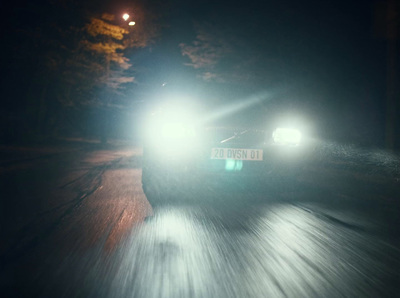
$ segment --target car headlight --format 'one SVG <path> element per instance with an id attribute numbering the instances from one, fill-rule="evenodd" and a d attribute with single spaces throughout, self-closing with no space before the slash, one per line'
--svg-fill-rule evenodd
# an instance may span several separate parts
<path id="1" fill-rule="evenodd" d="M 274 143 L 282 145 L 290 145 L 295 146 L 300 144 L 302 136 L 301 132 L 299 130 L 290 128 L 278 128 L 276 129 L 275 129 L 272 135 L 272 136 Z"/>
<path id="2" fill-rule="evenodd" d="M 195 136 L 195 131 L 193 127 L 193 126 L 177 122 L 179 123 L 164 123 L 160 128 L 161 132 L 161 136 L 165 139 L 183 139 L 193 137 Z"/>
<path id="3" fill-rule="evenodd" d="M 159 158 L 168 158 L 187 159 L 193 156 L 197 156 L 197 152 L 199 148 L 200 139 L 198 127 L 198 117 L 195 110 L 182 105 L 168 105 L 160 108 L 151 115 L 148 119 L 144 129 L 146 147 L 151 148 L 152 153 L 158 155 Z"/>

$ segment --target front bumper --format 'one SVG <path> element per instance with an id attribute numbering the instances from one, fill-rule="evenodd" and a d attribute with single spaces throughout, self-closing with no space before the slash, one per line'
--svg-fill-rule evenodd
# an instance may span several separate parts
<path id="1" fill-rule="evenodd" d="M 306 148 L 299 146 L 293 147 L 271 144 L 263 144 L 262 146 L 258 146 L 248 149 L 259 149 L 263 150 L 263 159 L 259 161 L 224 159 L 211 159 L 211 153 L 213 146 L 198 148 L 191 154 L 183 156 L 171 153 L 167 154 L 160 154 L 160 152 L 150 148 L 144 148 L 144 166 L 152 169 L 164 176 L 179 175 L 190 180 L 192 176 L 196 176 L 206 180 L 208 176 L 217 178 L 225 176 L 233 177 L 240 176 L 253 176 L 268 175 L 292 168 L 297 167 L 305 162 L 307 153 Z"/>

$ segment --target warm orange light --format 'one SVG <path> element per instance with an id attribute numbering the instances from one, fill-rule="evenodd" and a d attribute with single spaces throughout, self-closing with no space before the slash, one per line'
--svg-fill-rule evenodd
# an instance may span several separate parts
<path id="1" fill-rule="evenodd" d="M 133 22 L 132 20 L 131 23 L 130 21 L 128 25 L 130 26 L 134 26 L 135 24 L 134 20 Z"/>
<path id="2" fill-rule="evenodd" d="M 129 14 L 125 13 L 122 17 L 126 22 L 129 18 L 130 17 Z"/>

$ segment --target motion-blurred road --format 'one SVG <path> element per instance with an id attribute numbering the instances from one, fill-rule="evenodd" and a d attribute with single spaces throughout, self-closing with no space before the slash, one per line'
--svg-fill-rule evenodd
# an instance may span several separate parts
<path id="1" fill-rule="evenodd" d="M 261 191 L 244 187 L 216 191 L 205 186 L 203 193 L 185 193 L 187 200 L 197 200 L 196 204 L 181 204 L 152 210 L 141 188 L 141 149 L 121 146 L 100 149 L 94 146 L 82 148 L 31 151 L 26 148 L 1 148 L 0 173 L 1 212 L 0 281 L 2 296 L 41 297 L 399 297 L 400 289 L 399 211 L 400 187 L 398 176 L 398 159 L 385 152 L 369 152 L 346 149 L 341 153 L 345 158 L 330 163 L 316 161 L 310 164 L 297 182 L 298 188 L 270 186 Z M 324 153 L 327 157 L 330 149 L 335 154 L 333 147 L 325 146 Z"/>

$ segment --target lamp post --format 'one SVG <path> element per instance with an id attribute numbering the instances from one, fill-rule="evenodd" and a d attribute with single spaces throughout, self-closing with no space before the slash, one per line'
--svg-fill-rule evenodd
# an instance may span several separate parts
<path id="1" fill-rule="evenodd" d="M 127 13 L 124 13 L 122 17 L 124 20 L 124 21 L 128 21 L 128 20 L 130 17 L 131 16 Z M 135 22 L 133 21 L 129 21 L 128 25 L 130 26 L 134 26 L 135 24 Z"/>
<path id="2" fill-rule="evenodd" d="M 101 141 L 102 144 L 107 144 L 108 137 L 109 119 L 109 115 L 104 114 L 104 121 L 102 122 Z M 106 78 L 107 82 L 109 81 L 110 77 L 110 67 L 111 57 L 112 53 L 108 53 L 107 55 L 106 53 Z M 130 15 L 127 13 L 122 14 L 122 19 L 126 22 L 130 19 Z M 106 97 L 105 106 L 109 106 L 111 99 L 109 94 L 107 94 Z M 130 26 L 134 26 L 136 22 L 132 21 L 129 21 L 128 25 Z M 113 37 L 109 36 L 109 37 L 109 42 L 111 42 Z M 130 31 L 123 29 L 126 31 L 121 34 L 127 33 Z"/>

